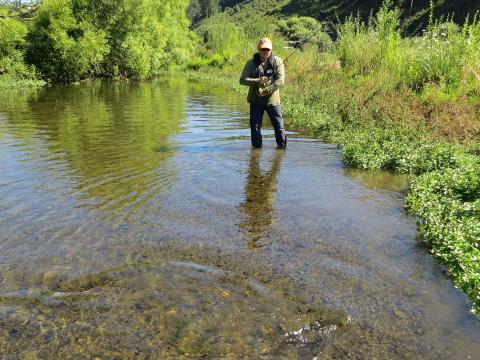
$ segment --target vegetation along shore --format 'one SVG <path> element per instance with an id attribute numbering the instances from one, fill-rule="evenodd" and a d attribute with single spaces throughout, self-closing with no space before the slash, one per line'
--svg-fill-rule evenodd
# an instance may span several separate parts
<path id="1" fill-rule="evenodd" d="M 459 1 L 456 8 L 447 1 L 370 1 L 346 6 L 340 1 L 321 2 L 305 0 L 256 0 L 246 1 L 224 0 L 139 1 L 125 0 L 120 6 L 108 1 L 47 0 L 36 3 L 8 2 L 0 7 L 0 89 L 28 86 L 41 86 L 47 82 L 71 82 L 94 78 L 147 79 L 187 67 L 190 78 L 224 83 L 243 93 L 238 80 L 242 66 L 253 54 L 258 37 L 267 36 L 273 39 L 275 54 L 286 60 L 287 81 L 281 95 L 287 123 L 291 128 L 314 131 L 343 147 L 345 165 L 362 169 L 380 169 L 411 175 L 411 185 L 406 198 L 406 207 L 410 213 L 417 216 L 420 239 L 434 256 L 446 265 L 454 283 L 473 301 L 472 311 L 480 316 L 480 64 L 480 27 L 479 6 Z"/>

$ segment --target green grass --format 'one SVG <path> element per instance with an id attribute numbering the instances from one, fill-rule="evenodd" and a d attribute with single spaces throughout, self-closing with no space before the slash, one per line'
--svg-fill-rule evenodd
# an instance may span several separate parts
<path id="1" fill-rule="evenodd" d="M 480 21 L 476 16 L 466 22 L 463 28 L 459 28 L 452 23 L 439 24 L 433 22 L 422 37 L 402 38 L 399 29 L 400 22 L 399 18 L 400 14 L 398 10 L 383 7 L 376 16 L 366 23 L 357 18 L 351 18 L 339 27 L 340 40 L 336 51 L 343 66 L 357 75 L 365 76 L 374 74 L 379 77 L 383 77 L 385 82 L 391 82 L 392 86 L 405 86 L 420 92 L 429 85 L 434 85 L 448 95 L 455 97 L 465 95 L 478 97 L 479 85 L 478 73 L 480 68 Z"/>

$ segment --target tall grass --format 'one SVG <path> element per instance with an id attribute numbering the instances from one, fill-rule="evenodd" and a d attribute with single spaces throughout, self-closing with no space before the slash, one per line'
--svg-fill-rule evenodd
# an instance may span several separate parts
<path id="1" fill-rule="evenodd" d="M 260 38 L 265 36 L 271 38 L 274 45 L 274 50 L 276 54 L 282 56 L 286 54 L 284 47 L 286 43 L 284 38 L 277 31 L 276 20 L 258 16 L 248 19 L 248 21 L 233 21 L 231 17 L 225 13 L 217 13 L 201 22 L 195 30 L 199 37 L 203 41 L 199 49 L 197 56 L 190 61 L 189 68 L 198 69 L 204 66 L 225 67 L 234 69 L 251 57 L 257 50 L 257 43 Z"/>
<path id="2" fill-rule="evenodd" d="M 388 2 L 375 17 L 371 17 L 367 23 L 358 18 L 351 17 L 343 24 L 338 27 L 339 41 L 335 51 L 345 69 L 359 76 L 373 75 L 383 77 L 386 83 L 390 83 L 394 86 L 406 86 L 418 92 L 429 89 L 433 86 L 450 96 L 477 95 L 480 88 L 480 22 L 477 15 L 467 20 L 461 29 L 450 21 L 442 24 L 436 23 L 431 23 L 422 36 L 411 38 L 402 38 L 400 32 L 399 11 L 390 7 Z"/>

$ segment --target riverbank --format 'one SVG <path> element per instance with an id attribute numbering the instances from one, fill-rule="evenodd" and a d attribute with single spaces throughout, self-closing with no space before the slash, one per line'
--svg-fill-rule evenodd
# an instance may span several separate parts
<path id="1" fill-rule="evenodd" d="M 13 76 L 7 75 L 0 75 L 0 90 L 20 89 L 29 88 L 42 87 L 46 85 L 46 81 L 35 79 L 23 79 L 17 78 Z"/>
<path id="2" fill-rule="evenodd" d="M 414 215 L 418 216 L 418 228 L 422 241 L 430 250 L 431 254 L 448 266 L 449 273 L 456 286 L 462 289 L 473 302 L 472 312 L 478 315 L 480 311 L 480 220 L 480 158 L 476 155 L 478 147 L 473 129 L 477 126 L 472 115 L 478 105 L 472 102 L 446 100 L 442 102 L 433 102 L 426 96 L 419 96 L 404 89 L 386 88 L 374 78 L 360 81 L 348 76 L 333 59 L 324 59 L 315 63 L 307 64 L 308 72 L 298 71 L 298 62 L 308 61 L 300 56 L 287 64 L 287 82 L 281 94 L 287 127 L 320 132 L 324 138 L 342 145 L 345 164 L 350 167 L 365 169 L 379 169 L 412 175 L 410 189 L 406 198 L 406 208 Z M 246 93 L 246 89 L 237 84 L 242 64 L 231 64 L 221 69 L 206 67 L 189 73 L 189 77 L 228 85 L 240 93 Z M 442 121 L 441 118 L 453 113 L 466 114 L 458 121 Z"/>

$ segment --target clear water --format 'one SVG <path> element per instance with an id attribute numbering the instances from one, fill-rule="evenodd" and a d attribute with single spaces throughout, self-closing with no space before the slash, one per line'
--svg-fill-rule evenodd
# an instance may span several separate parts
<path id="1" fill-rule="evenodd" d="M 470 314 L 468 298 L 454 288 L 445 271 L 416 240 L 415 220 L 405 214 L 402 206 L 407 179 L 389 174 L 353 171 L 342 167 L 341 152 L 336 146 L 302 134 L 290 133 L 288 151 L 276 150 L 272 131 L 265 127 L 264 149 L 250 149 L 246 100 L 221 87 L 181 80 L 144 83 L 98 83 L 51 87 L 39 90 L 0 94 L 0 359 L 28 358 L 197 358 L 314 359 L 349 358 L 376 359 L 480 359 L 480 322 Z"/>

